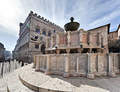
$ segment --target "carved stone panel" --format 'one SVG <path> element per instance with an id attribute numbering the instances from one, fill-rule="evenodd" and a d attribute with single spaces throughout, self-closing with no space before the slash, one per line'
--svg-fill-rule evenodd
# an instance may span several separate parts
<path id="1" fill-rule="evenodd" d="M 60 55 L 59 58 L 59 71 L 64 71 L 65 67 L 65 59 L 64 55 Z"/>
<path id="2" fill-rule="evenodd" d="M 83 43 L 87 43 L 87 38 L 88 40 L 87 34 L 83 34 Z"/>
<path id="3" fill-rule="evenodd" d="M 80 55 L 79 58 L 79 72 L 84 73 L 82 72 L 86 72 L 87 64 L 87 55 L 86 54 L 84 55 Z"/>
<path id="4" fill-rule="evenodd" d="M 104 55 L 99 55 L 98 58 L 98 71 L 102 71 L 100 72 L 105 71 L 107 70 L 107 56 L 103 54 Z"/>
<path id="5" fill-rule="evenodd" d="M 97 45 L 97 36 L 96 35 L 92 35 L 92 45 Z"/>
<path id="6" fill-rule="evenodd" d="M 71 35 L 70 39 L 70 43 L 73 44 L 79 43 L 79 35 L 77 34 L 73 35 Z"/>
<path id="7" fill-rule="evenodd" d="M 114 65 L 113 63 L 114 67 L 113 65 L 114 69 L 114 70 L 119 69 L 119 58 L 118 54 L 114 54 Z"/>
<path id="8" fill-rule="evenodd" d="M 60 44 L 67 44 L 67 36 L 60 36 Z"/>
<path id="9" fill-rule="evenodd" d="M 51 71 L 52 69 L 56 69 L 57 71 L 57 57 L 55 56 L 51 56 L 51 61 L 50 65 L 51 69 L 50 67 Z"/>
<path id="10" fill-rule="evenodd" d="M 69 70 L 72 71 L 76 71 L 77 69 L 76 70 L 77 66 L 77 56 L 75 55 L 70 55 L 69 60 Z"/>

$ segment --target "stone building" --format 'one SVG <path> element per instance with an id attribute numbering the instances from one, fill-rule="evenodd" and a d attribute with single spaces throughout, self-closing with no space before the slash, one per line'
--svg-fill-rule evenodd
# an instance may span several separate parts
<path id="1" fill-rule="evenodd" d="M 3 61 L 5 58 L 5 49 L 3 44 L 1 42 L 0 45 L 0 61 Z"/>
<path id="2" fill-rule="evenodd" d="M 12 54 L 11 56 L 11 52 L 6 50 L 5 53 L 5 60 L 7 58 L 11 58 Z"/>
<path id="3" fill-rule="evenodd" d="M 33 62 L 33 55 L 42 53 L 45 48 L 46 44 L 46 39 L 44 38 L 50 37 L 48 36 L 54 35 L 58 32 L 63 32 L 64 30 L 62 28 L 46 19 L 45 18 L 40 16 L 35 13 L 35 14 L 31 11 L 26 19 L 24 23 L 21 23 L 19 24 L 20 28 L 19 34 L 19 38 L 15 47 L 14 51 L 15 55 L 14 54 L 15 59 L 17 59 L 27 62 L 27 61 L 32 62 Z M 37 40 L 34 38 L 38 38 Z"/>
<path id="4" fill-rule="evenodd" d="M 113 52 L 116 53 L 120 52 L 119 49 L 119 43 L 120 29 L 120 25 L 119 25 L 116 31 L 110 32 L 108 36 L 108 42 L 109 48 L 109 52 Z"/>

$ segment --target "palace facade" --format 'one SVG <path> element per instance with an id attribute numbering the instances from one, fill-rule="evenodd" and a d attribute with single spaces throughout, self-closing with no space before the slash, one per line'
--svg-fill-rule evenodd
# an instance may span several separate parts
<path id="1" fill-rule="evenodd" d="M 24 23 L 20 23 L 19 25 L 20 27 L 19 36 L 19 40 L 18 38 L 17 43 L 13 52 L 14 55 L 12 56 L 16 59 L 26 62 L 33 62 L 33 56 L 36 54 L 41 54 L 45 48 L 46 44 L 46 40 L 45 38 L 49 36 L 54 35 L 58 32 L 63 32 L 64 30 L 59 26 L 51 22 L 43 17 L 40 17 L 42 16 L 36 14 L 35 12 L 35 14 L 31 11 L 26 19 Z"/>

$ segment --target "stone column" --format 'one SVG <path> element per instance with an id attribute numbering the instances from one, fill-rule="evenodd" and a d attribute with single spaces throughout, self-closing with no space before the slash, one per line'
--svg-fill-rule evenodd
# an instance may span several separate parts
<path id="1" fill-rule="evenodd" d="M 71 53 L 70 52 L 70 49 L 66 49 L 67 54 Z"/>
<path id="2" fill-rule="evenodd" d="M 82 43 L 83 39 L 83 29 L 81 29 L 79 35 L 80 39 L 79 37 L 80 40 L 80 43 Z"/>
<path id="3" fill-rule="evenodd" d="M 80 53 L 83 51 L 83 48 L 81 48 L 77 49 L 79 54 Z"/>
<path id="4" fill-rule="evenodd" d="M 60 52 L 60 50 L 56 50 L 57 54 L 61 53 Z"/>
<path id="5" fill-rule="evenodd" d="M 53 50 L 50 51 L 52 55 L 54 52 Z"/>
<path id="6" fill-rule="evenodd" d="M 36 66 L 36 55 L 34 55 L 34 63 L 32 67 L 33 68 L 37 67 Z"/>
<path id="7" fill-rule="evenodd" d="M 59 46 L 60 41 L 59 43 L 60 40 L 59 37 L 60 39 L 58 32 L 56 35 L 56 44 L 58 48 Z"/>
<path id="8" fill-rule="evenodd" d="M 68 45 L 66 46 L 70 46 L 70 31 L 68 31 L 67 40 L 68 38 Z"/>
<path id="9" fill-rule="evenodd" d="M 47 55 L 47 67 L 45 73 L 46 75 L 50 74 L 50 65 L 51 59 L 51 55 Z"/>
<path id="10" fill-rule="evenodd" d="M 92 48 L 89 48 L 89 53 L 93 52 L 92 51 Z"/>
<path id="11" fill-rule="evenodd" d="M 113 70 L 113 53 L 109 53 L 108 56 L 108 76 L 112 77 L 116 77 L 116 76 Z"/>
<path id="12" fill-rule="evenodd" d="M 93 79 L 94 78 L 94 74 L 92 72 L 92 57 L 91 59 L 92 55 L 93 54 L 88 53 L 87 56 L 88 54 L 88 60 L 87 64 L 88 62 L 87 71 L 87 77 Z"/>
<path id="13" fill-rule="evenodd" d="M 37 63 L 35 71 L 39 71 L 40 69 L 40 64 L 41 56 L 37 55 L 36 58 Z"/>
<path id="14" fill-rule="evenodd" d="M 65 71 L 63 77 L 68 78 L 69 76 L 69 54 L 68 54 L 66 55 L 65 56 Z"/>
<path id="15" fill-rule="evenodd" d="M 59 55 L 57 55 L 57 71 L 59 71 Z"/>
<path id="16" fill-rule="evenodd" d="M 89 37 L 89 45 L 92 46 L 92 36 L 91 32 L 88 33 Z"/>

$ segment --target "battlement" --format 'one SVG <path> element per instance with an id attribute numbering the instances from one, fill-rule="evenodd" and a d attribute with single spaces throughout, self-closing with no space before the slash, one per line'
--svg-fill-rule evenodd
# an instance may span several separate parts
<path id="1" fill-rule="evenodd" d="M 45 21 L 45 22 L 50 24 L 53 25 L 53 26 L 58 28 L 64 30 L 63 28 L 54 23 L 53 23 L 45 18 L 41 16 L 36 14 L 35 12 L 34 14 L 32 10 L 29 15 L 32 15 L 36 17 L 37 18 L 41 19 L 41 20 Z"/>

